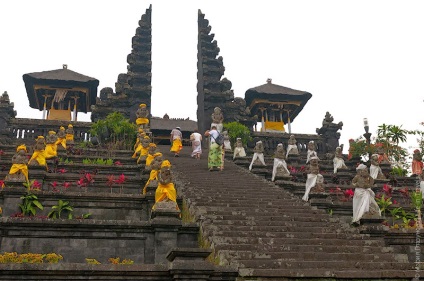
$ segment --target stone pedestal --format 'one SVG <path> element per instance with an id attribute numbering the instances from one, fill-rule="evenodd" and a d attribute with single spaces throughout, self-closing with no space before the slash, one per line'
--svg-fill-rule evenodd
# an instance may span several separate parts
<path id="1" fill-rule="evenodd" d="M 368 234 L 371 236 L 380 236 L 384 237 L 384 235 L 388 232 L 389 228 L 389 227 L 382 224 L 385 220 L 383 217 L 377 215 L 364 214 L 364 215 L 360 220 L 360 232 L 364 234 Z"/>
<path id="2" fill-rule="evenodd" d="M 170 262 L 169 267 L 169 271 L 173 278 L 172 280 L 180 281 L 187 280 L 200 280 L 198 281 L 206 280 L 211 280 L 210 276 L 214 271 L 214 266 L 210 263 L 204 260 L 211 254 L 212 251 L 208 249 L 190 248 L 173 248 L 168 254 L 166 258 Z"/>

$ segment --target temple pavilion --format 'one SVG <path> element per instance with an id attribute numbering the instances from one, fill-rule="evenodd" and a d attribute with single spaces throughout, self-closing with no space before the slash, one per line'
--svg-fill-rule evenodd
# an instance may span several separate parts
<path id="1" fill-rule="evenodd" d="M 308 101 L 312 96 L 310 93 L 303 91 L 296 90 L 278 85 L 272 83 L 272 79 L 267 79 L 267 83 L 247 90 L 245 94 L 246 105 L 250 110 L 252 115 L 257 115 L 259 120 L 261 120 L 261 132 L 279 132 L 284 133 L 285 129 L 284 125 L 288 123 L 288 131 L 291 132 L 290 124 L 301 111 Z"/>
<path id="2" fill-rule="evenodd" d="M 80 112 L 86 113 L 91 111 L 91 105 L 96 104 L 97 88 L 99 84 L 99 80 L 73 71 L 68 69 L 65 63 L 62 69 L 24 74 L 23 77 L 29 102 L 31 107 L 43 111 L 43 119 L 54 120 L 77 121 L 77 113 Z"/>

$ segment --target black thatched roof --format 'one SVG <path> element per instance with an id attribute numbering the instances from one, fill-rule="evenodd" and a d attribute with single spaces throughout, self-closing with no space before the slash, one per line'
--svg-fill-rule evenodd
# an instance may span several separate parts
<path id="1" fill-rule="evenodd" d="M 99 82 L 97 79 L 87 76 L 81 74 L 68 69 L 64 65 L 64 68 L 55 70 L 39 72 L 29 73 L 23 75 L 23 78 L 25 85 L 29 102 L 31 108 L 42 110 L 44 101 L 43 94 L 39 89 L 37 90 L 35 86 L 40 86 L 44 92 L 48 91 L 52 92 L 55 89 L 65 89 L 70 91 L 79 92 L 80 97 L 78 100 L 78 111 L 87 113 L 92 110 L 89 108 L 96 103 L 97 89 Z M 78 91 L 78 88 L 83 89 L 88 93 L 83 93 L 82 91 Z"/>
<path id="2" fill-rule="evenodd" d="M 293 121 L 303 108 L 307 102 L 312 96 L 309 92 L 301 91 L 274 84 L 272 84 L 269 80 L 268 83 L 252 88 L 248 89 L 245 94 L 245 98 L 247 106 L 251 109 L 252 114 L 258 111 L 259 104 L 254 103 L 255 100 L 265 100 L 270 102 L 284 102 L 293 103 L 293 105 L 289 104 L 283 108 L 287 109 L 291 109 L 290 116 L 291 121 Z M 286 124 L 287 123 L 288 117 L 287 112 L 283 112 L 283 119 Z M 296 103 L 299 105 L 294 105 Z"/>

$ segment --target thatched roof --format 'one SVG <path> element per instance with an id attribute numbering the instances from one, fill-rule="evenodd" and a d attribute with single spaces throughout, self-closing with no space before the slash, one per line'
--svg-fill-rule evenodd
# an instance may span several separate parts
<path id="1" fill-rule="evenodd" d="M 44 99 L 40 90 L 53 92 L 56 89 L 62 89 L 72 91 L 79 92 L 81 96 L 78 100 L 78 112 L 89 112 L 91 105 L 96 104 L 97 88 L 100 82 L 97 79 L 87 76 L 81 74 L 68 69 L 64 65 L 64 68 L 55 70 L 39 72 L 29 73 L 23 75 L 23 78 L 25 85 L 29 102 L 31 108 L 42 110 L 43 108 Z M 78 89 L 84 89 L 87 93 L 83 93 L 82 91 L 78 91 Z"/>
<path id="2" fill-rule="evenodd" d="M 253 114 L 258 111 L 259 104 L 256 104 L 255 101 L 260 100 L 265 100 L 270 102 L 268 103 L 277 102 L 287 102 L 290 103 L 284 107 L 291 109 L 290 116 L 291 121 L 293 121 L 303 108 L 307 102 L 312 96 L 309 92 L 301 91 L 297 90 L 274 84 L 272 84 L 270 78 L 266 84 L 251 88 L 246 91 L 245 96 L 246 103 L 249 107 Z M 283 115 L 283 119 L 286 124 L 288 117 L 286 111 Z M 291 102 L 294 105 L 290 105 Z"/>

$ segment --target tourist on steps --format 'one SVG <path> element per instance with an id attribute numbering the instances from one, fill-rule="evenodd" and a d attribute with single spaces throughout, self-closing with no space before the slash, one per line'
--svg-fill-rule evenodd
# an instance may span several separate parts
<path id="1" fill-rule="evenodd" d="M 192 152 L 191 157 L 193 158 L 200 159 L 200 156 L 202 152 L 201 143 L 202 139 L 202 135 L 200 133 L 199 134 L 197 129 L 195 129 L 193 133 L 190 136 L 190 140 L 192 144 Z"/>
<path id="2" fill-rule="evenodd" d="M 208 167 L 211 172 L 214 168 L 216 168 L 222 171 L 223 170 L 222 145 L 218 145 L 215 140 L 218 136 L 219 134 L 215 125 L 211 126 L 211 130 L 207 130 L 204 135 L 207 137 L 210 137 L 210 141 L 208 157 Z"/>
<path id="3" fill-rule="evenodd" d="M 174 157 L 179 157 L 179 154 L 182 149 L 182 135 L 181 128 L 179 127 L 177 127 L 171 131 L 170 142 L 171 140 L 172 145 L 170 151 L 174 153 Z"/>

